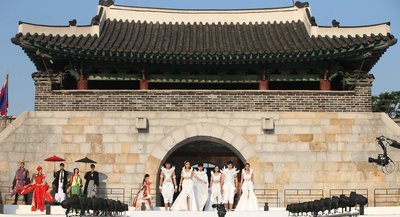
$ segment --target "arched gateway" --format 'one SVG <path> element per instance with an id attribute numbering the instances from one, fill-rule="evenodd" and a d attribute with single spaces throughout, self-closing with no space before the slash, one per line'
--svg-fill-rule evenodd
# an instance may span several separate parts
<path id="1" fill-rule="evenodd" d="M 180 178 L 180 172 L 185 160 L 190 161 L 195 168 L 200 162 L 204 164 L 208 171 L 208 175 L 210 175 L 210 171 L 214 168 L 215 165 L 219 165 L 221 168 L 225 165 L 227 161 L 232 161 L 237 168 L 241 169 L 246 161 L 239 151 L 231 145 L 223 140 L 208 136 L 197 136 L 186 139 L 177 144 L 174 148 L 170 150 L 161 162 L 160 167 L 166 162 L 170 162 L 172 165 L 176 166 L 176 173 L 178 183 Z M 161 194 L 157 194 L 157 198 L 156 199 L 157 205 L 161 205 L 162 199 Z M 157 187 L 160 183 L 160 169 L 157 174 Z"/>
<path id="2" fill-rule="evenodd" d="M 215 165 L 224 166 L 228 160 L 232 160 L 237 168 L 242 168 L 245 162 L 252 158 L 256 154 L 253 148 L 244 137 L 232 129 L 214 124 L 206 123 L 199 123 L 197 124 L 191 124 L 175 129 L 161 140 L 154 148 L 146 166 L 146 171 L 155 176 L 154 180 L 157 180 L 155 187 L 159 186 L 160 166 L 168 161 L 176 166 L 176 173 L 178 181 L 181 169 L 185 160 L 189 160 L 192 164 L 207 163 L 211 169 Z M 161 195 L 157 194 L 156 203 L 161 206 L 162 200 Z"/>

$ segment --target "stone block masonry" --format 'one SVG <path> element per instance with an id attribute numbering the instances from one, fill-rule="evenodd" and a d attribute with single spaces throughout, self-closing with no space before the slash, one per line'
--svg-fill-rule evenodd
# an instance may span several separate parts
<path id="1" fill-rule="evenodd" d="M 297 91 L 287 90 L 277 91 L 271 90 L 267 91 L 249 90 L 51 90 L 50 83 L 48 80 L 36 81 L 35 108 L 36 111 L 172 111 L 189 112 L 223 111 L 234 112 L 239 111 L 272 112 L 372 112 L 371 99 L 371 85 L 360 83 L 353 91 Z"/>
<path id="2" fill-rule="evenodd" d="M 42 162 L 45 158 L 55 154 L 66 159 L 67 170 L 78 167 L 83 171 L 90 168 L 73 161 L 86 156 L 98 162 L 96 168 L 105 175 L 104 182 L 108 188 L 124 188 L 126 193 L 125 201 L 130 201 L 129 191 L 133 188 L 137 188 L 145 173 L 149 173 L 156 189 L 158 167 L 167 154 L 182 142 L 199 136 L 218 139 L 231 145 L 246 161 L 250 162 L 255 172 L 255 183 L 257 188 L 278 189 L 282 201 L 284 189 L 323 189 L 327 197 L 330 189 L 369 189 L 369 195 L 373 195 L 373 188 L 398 188 L 400 176 L 398 171 L 388 175 L 383 174 L 378 167 L 367 162 L 368 157 L 375 157 L 382 151 L 375 142 L 375 137 L 383 134 L 400 140 L 400 128 L 385 114 L 365 112 L 200 112 L 136 111 L 132 112 L 90 111 L 36 111 L 22 114 L 0 134 L 0 186 L 10 186 L 19 160 L 25 159 L 30 172 L 38 165 L 42 165 L 50 182 L 52 181 L 53 162 Z M 274 130 L 270 132 L 262 131 L 262 120 L 266 116 L 274 119 Z M 137 117 L 145 117 L 148 121 L 148 130 L 144 132 L 137 129 L 136 122 Z M 390 156 L 397 165 L 400 158 L 400 152 L 390 150 Z"/>

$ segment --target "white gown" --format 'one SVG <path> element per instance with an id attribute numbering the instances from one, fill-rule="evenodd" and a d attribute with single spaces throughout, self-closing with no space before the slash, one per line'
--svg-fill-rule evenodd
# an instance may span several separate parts
<path id="1" fill-rule="evenodd" d="M 193 182 L 192 175 L 193 169 L 191 168 L 189 172 L 186 172 L 184 168 L 182 170 L 181 176 L 184 178 L 182 182 L 182 189 L 171 208 L 171 210 L 176 211 L 198 211 L 197 203 L 193 187 Z M 190 203 L 188 207 L 187 200 L 188 196 L 190 199 Z"/>
<path id="2" fill-rule="evenodd" d="M 173 178 L 175 178 L 175 167 L 168 169 L 161 167 L 162 174 L 161 177 L 163 174 L 162 192 L 163 200 L 164 198 L 164 203 L 173 203 L 173 198 L 175 189 L 174 187 Z"/>
<path id="3" fill-rule="evenodd" d="M 221 171 L 222 174 L 224 174 L 224 185 L 222 186 L 223 188 L 223 203 L 225 204 L 229 204 L 227 203 L 233 204 L 234 200 L 234 196 L 236 192 L 235 179 L 236 175 L 239 171 L 234 167 L 235 168 L 229 169 L 224 167 Z"/>
<path id="4" fill-rule="evenodd" d="M 222 203 L 221 183 L 221 178 L 222 174 L 221 173 L 215 174 L 213 173 L 215 172 L 211 172 L 212 181 L 211 186 L 211 197 L 210 199 L 212 204 L 218 204 Z"/>
<path id="5" fill-rule="evenodd" d="M 202 171 L 195 171 L 193 181 L 194 179 L 194 192 L 195 190 L 196 199 L 199 211 L 203 211 L 204 208 L 208 198 L 208 179 L 207 172 L 205 169 Z"/>
<path id="6" fill-rule="evenodd" d="M 221 179 L 222 175 L 221 173 L 215 174 L 212 170 L 211 172 L 211 190 L 206 206 L 206 211 L 215 211 L 216 209 L 211 207 L 214 204 L 221 204 L 222 202 L 221 184 Z"/>
<path id="7" fill-rule="evenodd" d="M 244 180 L 242 186 L 242 194 L 236 207 L 235 211 L 255 211 L 259 210 L 257 199 L 257 198 L 254 191 L 254 185 L 252 181 L 253 172 L 251 169 L 249 173 L 246 173 L 244 169 L 242 171 L 242 175 Z"/>

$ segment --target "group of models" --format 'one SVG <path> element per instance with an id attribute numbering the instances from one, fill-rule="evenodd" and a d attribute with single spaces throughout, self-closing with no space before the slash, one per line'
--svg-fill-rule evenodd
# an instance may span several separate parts
<path id="1" fill-rule="evenodd" d="M 19 195 L 24 195 L 24 201 L 27 206 L 28 204 L 28 193 L 33 192 L 32 199 L 32 211 L 41 210 L 43 213 L 44 209 L 44 201 L 60 203 L 67 198 L 65 196 L 78 195 L 78 196 L 82 195 L 82 179 L 79 174 L 79 169 L 75 167 L 73 174 L 71 174 L 65 170 L 65 166 L 62 162 L 60 165 L 60 170 L 54 173 L 53 189 L 55 194 L 53 198 L 49 191 L 49 186 L 46 180 L 46 178 L 42 171 L 42 166 L 37 166 L 37 172 L 32 176 L 32 182 L 29 176 L 29 171 L 25 167 L 25 162 L 21 161 L 19 164 L 19 168 L 16 172 L 13 182 L 11 197 L 15 195 L 14 203 L 16 206 Z M 92 163 L 90 171 L 86 173 L 84 177 L 86 181 L 83 194 L 89 197 L 95 196 L 97 186 L 99 185 L 99 173 L 93 169 L 95 169 L 95 165 Z"/>
<path id="2" fill-rule="evenodd" d="M 175 172 L 175 168 L 169 162 L 165 163 L 165 167 L 161 167 L 160 183 L 159 190 L 163 197 L 166 210 L 179 211 L 210 211 L 215 209 L 211 208 L 213 204 L 225 204 L 228 211 L 233 211 L 234 197 L 237 192 L 241 196 L 235 210 L 238 211 L 255 211 L 259 209 L 257 199 L 254 190 L 254 175 L 249 163 L 246 163 L 245 167 L 242 171 L 240 185 L 238 182 L 238 175 L 239 171 L 234 167 L 231 161 L 228 162 L 226 167 L 220 170 L 219 166 L 215 166 L 209 181 L 206 169 L 204 169 L 202 164 L 198 164 L 198 169 L 194 170 L 191 166 L 190 162 L 186 161 L 180 175 L 180 181 L 178 187 Z M 143 183 L 142 191 L 137 195 L 141 195 L 141 201 L 151 206 L 149 174 L 146 174 Z M 179 194 L 175 201 L 173 201 L 174 194 L 179 191 Z"/>

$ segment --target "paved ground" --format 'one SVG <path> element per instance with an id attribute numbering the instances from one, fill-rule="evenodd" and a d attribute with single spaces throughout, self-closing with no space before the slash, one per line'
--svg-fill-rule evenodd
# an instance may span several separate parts
<path id="1" fill-rule="evenodd" d="M 201 217 L 217 217 L 217 212 L 177 212 L 155 211 L 130 211 L 126 213 L 126 216 L 139 217 Z M 267 212 L 262 211 L 254 212 L 228 212 L 226 216 L 227 217 L 287 217 L 288 215 L 284 208 L 271 208 L 271 210 Z M 0 217 L 29 217 L 42 216 L 46 214 L 38 212 L 34 213 L 30 211 L 30 206 L 16 206 L 6 205 L 4 210 L 6 214 L 0 215 Z M 398 207 L 367 207 L 365 211 L 365 216 L 382 217 L 400 217 L 400 206 Z M 64 216 L 64 210 L 60 207 L 52 207 L 52 213 L 54 214 L 49 216 L 59 217 Z"/>

